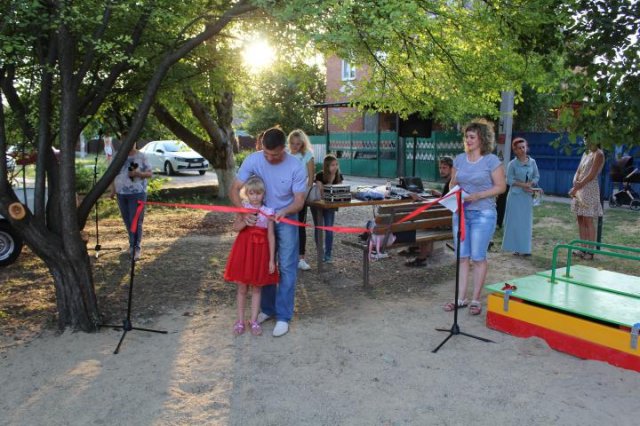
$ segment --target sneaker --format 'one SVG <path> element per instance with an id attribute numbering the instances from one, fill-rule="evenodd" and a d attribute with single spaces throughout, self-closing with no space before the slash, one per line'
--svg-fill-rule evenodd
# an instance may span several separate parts
<path id="1" fill-rule="evenodd" d="M 333 263 L 332 258 L 330 256 L 326 256 L 323 258 L 323 262 L 328 263 Z"/>
<path id="2" fill-rule="evenodd" d="M 263 313 L 264 312 L 260 312 L 257 317 L 257 322 L 260 324 L 270 319 L 272 317 L 268 315 Z"/>
<path id="3" fill-rule="evenodd" d="M 310 266 L 304 259 L 300 259 L 298 265 L 298 269 L 303 270 L 310 270 L 311 268 Z"/>
<path id="4" fill-rule="evenodd" d="M 136 261 L 140 259 L 141 255 L 141 249 L 139 248 L 137 248 L 135 249 L 134 260 L 136 260 Z"/>
<path id="5" fill-rule="evenodd" d="M 289 331 L 289 327 L 288 322 L 282 321 L 277 321 L 273 331 L 273 336 L 276 337 L 280 337 L 284 335 Z"/>
<path id="6" fill-rule="evenodd" d="M 405 262 L 405 266 L 410 267 L 421 267 L 426 266 L 427 262 L 427 260 L 426 259 L 422 259 L 418 257 L 417 257 L 411 261 L 409 261 Z"/>

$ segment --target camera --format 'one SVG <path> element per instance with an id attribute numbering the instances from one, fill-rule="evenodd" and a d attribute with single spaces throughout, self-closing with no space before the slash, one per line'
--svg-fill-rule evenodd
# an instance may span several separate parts
<path id="1" fill-rule="evenodd" d="M 133 172 L 135 170 L 139 167 L 139 164 L 135 162 L 131 162 L 129 166 L 128 165 L 128 170 L 129 172 Z M 134 177 L 130 176 L 130 178 L 133 182 L 134 178 Z"/>

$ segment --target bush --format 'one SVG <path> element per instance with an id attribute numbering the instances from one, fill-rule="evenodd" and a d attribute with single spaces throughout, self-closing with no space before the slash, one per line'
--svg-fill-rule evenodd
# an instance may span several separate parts
<path id="1" fill-rule="evenodd" d="M 254 152 L 255 151 L 249 150 L 243 150 L 234 156 L 237 168 L 238 166 L 239 168 L 246 157 Z"/>
<path id="2" fill-rule="evenodd" d="M 75 167 L 76 181 L 76 192 L 80 194 L 84 194 L 88 193 L 93 186 L 94 180 L 94 166 L 89 164 L 83 163 L 76 163 Z M 106 169 L 102 164 L 98 164 L 97 171 L 98 176 L 102 175 Z"/>

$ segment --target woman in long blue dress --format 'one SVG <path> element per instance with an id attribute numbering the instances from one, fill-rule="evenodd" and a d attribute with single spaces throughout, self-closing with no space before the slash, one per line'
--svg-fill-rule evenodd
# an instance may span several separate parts
<path id="1" fill-rule="evenodd" d="M 512 252 L 516 255 L 529 256 L 532 250 L 533 202 L 533 188 L 538 187 L 539 173 L 535 160 L 527 155 L 528 145 L 526 140 L 522 138 L 515 138 L 512 143 L 512 149 L 516 156 L 509 164 L 507 170 L 507 183 L 510 187 L 507 199 L 506 207 L 504 233 L 502 245 L 502 250 Z"/>

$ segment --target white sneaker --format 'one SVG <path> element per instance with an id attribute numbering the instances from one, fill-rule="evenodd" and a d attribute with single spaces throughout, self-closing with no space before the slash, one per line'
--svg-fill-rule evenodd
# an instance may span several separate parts
<path id="1" fill-rule="evenodd" d="M 257 321 L 260 325 L 261 324 L 271 318 L 272 317 L 268 315 L 263 313 L 264 312 L 260 312 L 257 317 Z"/>
<path id="2" fill-rule="evenodd" d="M 300 259 L 298 265 L 298 269 L 303 270 L 310 270 L 311 268 L 310 266 L 304 259 Z"/>
<path id="3" fill-rule="evenodd" d="M 288 332 L 289 328 L 288 322 L 282 321 L 277 321 L 273 331 L 273 336 L 275 337 L 279 337 L 284 335 Z"/>

